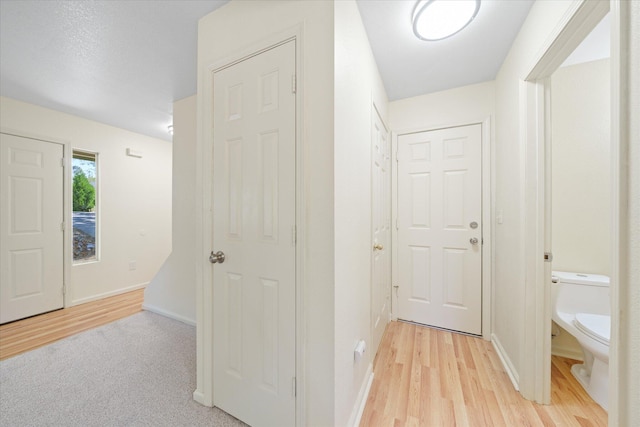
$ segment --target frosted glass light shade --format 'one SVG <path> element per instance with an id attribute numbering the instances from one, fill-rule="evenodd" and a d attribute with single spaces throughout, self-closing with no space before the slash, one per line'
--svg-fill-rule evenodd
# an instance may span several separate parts
<path id="1" fill-rule="evenodd" d="M 412 22 L 414 34 L 421 40 L 434 41 L 445 39 L 452 36 L 462 30 L 474 19 L 478 12 L 480 7 L 480 0 L 422 0 L 417 2 L 412 17 Z"/>

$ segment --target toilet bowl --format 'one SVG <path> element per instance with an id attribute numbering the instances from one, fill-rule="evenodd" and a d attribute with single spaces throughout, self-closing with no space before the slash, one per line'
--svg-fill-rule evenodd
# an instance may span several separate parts
<path id="1" fill-rule="evenodd" d="M 609 276 L 553 271 L 552 276 L 552 318 L 560 326 L 576 338 L 582 348 L 584 359 L 584 363 L 573 365 L 571 369 L 572 373 L 592 398 L 605 409 L 607 409 L 608 398 L 610 315 Z"/>

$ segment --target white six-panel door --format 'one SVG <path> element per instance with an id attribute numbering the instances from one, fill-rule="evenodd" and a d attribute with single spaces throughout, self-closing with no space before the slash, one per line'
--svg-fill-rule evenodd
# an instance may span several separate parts
<path id="1" fill-rule="evenodd" d="M 402 135 L 398 137 L 398 289 L 398 318 L 419 323 L 478 335 L 482 334 L 482 175 L 481 171 L 482 159 L 481 128 L 480 124 Z"/>
<path id="2" fill-rule="evenodd" d="M 1 133 L 0 138 L 0 298 L 0 324 L 42 313 L 63 307 L 63 177 L 64 169 L 61 162 L 64 155 L 63 146 L 59 144 Z"/>
<path id="3" fill-rule="evenodd" d="M 372 347 L 375 355 L 381 341 L 385 328 L 390 318 L 391 266 L 391 253 L 390 248 L 391 236 L 390 199 L 390 154 L 391 154 L 389 134 L 374 106 L 372 122 L 372 272 L 371 306 L 372 310 Z"/>
<path id="4" fill-rule="evenodd" d="M 291 41 L 215 73 L 214 80 L 213 238 L 215 251 L 224 251 L 225 262 L 213 264 L 214 314 L 214 405 L 253 426 L 291 426 L 295 424 L 295 279 L 296 275 L 295 196 L 295 95 L 292 83 L 295 71 L 295 42 Z"/>

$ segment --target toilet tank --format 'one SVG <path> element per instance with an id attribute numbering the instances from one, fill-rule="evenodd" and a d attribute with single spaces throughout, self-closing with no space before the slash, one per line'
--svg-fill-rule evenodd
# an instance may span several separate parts
<path id="1" fill-rule="evenodd" d="M 610 306 L 609 277 L 601 275 L 576 273 L 572 272 L 552 271 L 552 300 L 556 305 L 558 311 L 568 313 L 588 313 L 606 315 L 610 315 Z"/>

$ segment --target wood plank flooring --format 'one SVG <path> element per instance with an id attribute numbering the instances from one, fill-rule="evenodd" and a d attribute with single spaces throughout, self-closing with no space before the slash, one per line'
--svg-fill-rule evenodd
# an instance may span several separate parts
<path id="1" fill-rule="evenodd" d="M 592 400 L 570 373 L 570 366 L 578 361 L 552 356 L 552 405 L 540 405 L 524 399 L 513 387 L 491 343 L 481 339 L 401 322 L 391 322 L 387 327 L 374 366 L 375 375 L 360 425 L 364 427 L 457 426 L 484 427 L 503 426 L 507 427 L 522 426 L 607 426 L 607 413 Z"/>
<path id="2" fill-rule="evenodd" d="M 141 311 L 144 298 L 144 288 L 134 291 L 99 300 L 55 311 L 2 325 L 0 325 L 0 360 L 5 359 L 48 344 L 83 331 L 115 321 Z"/>

